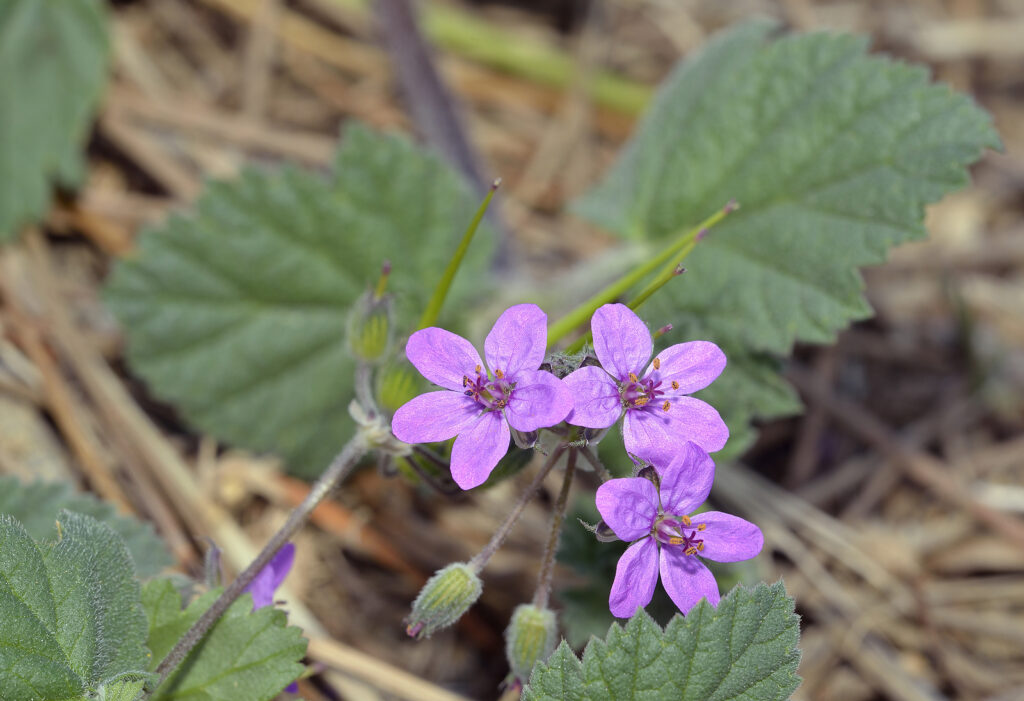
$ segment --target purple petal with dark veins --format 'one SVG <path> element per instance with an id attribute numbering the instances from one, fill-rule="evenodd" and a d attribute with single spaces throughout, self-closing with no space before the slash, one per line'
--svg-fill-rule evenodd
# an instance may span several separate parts
<path id="1" fill-rule="evenodd" d="M 701 400 L 690 397 L 677 397 L 666 400 L 670 403 L 669 411 L 664 411 L 661 405 L 648 405 L 640 409 L 627 409 L 623 425 L 624 444 L 627 451 L 653 463 L 660 471 L 669 464 L 683 443 L 691 440 L 708 452 L 716 452 L 726 445 L 729 434 L 728 428 L 715 409 Z"/>
<path id="2" fill-rule="evenodd" d="M 454 443 L 451 455 L 450 466 L 453 479 L 464 491 L 484 483 L 500 459 L 508 452 L 510 437 L 510 430 L 503 416 L 497 412 L 486 412 L 471 426 L 460 434 Z"/>
<path id="3" fill-rule="evenodd" d="M 516 375 L 516 385 L 509 399 L 505 412 L 509 424 L 518 431 L 528 432 L 558 424 L 573 410 L 573 400 L 569 388 L 560 380 L 552 374 L 544 371 L 519 371 Z"/>
<path id="4" fill-rule="evenodd" d="M 693 516 L 692 525 L 707 524 L 707 529 L 700 534 L 704 540 L 704 549 L 700 552 L 700 556 L 719 562 L 735 562 L 750 559 L 758 555 L 763 547 L 764 540 L 762 532 L 756 525 L 736 516 L 716 511 L 710 511 Z"/>
<path id="5" fill-rule="evenodd" d="M 645 377 L 651 377 L 661 384 L 659 389 L 670 395 L 685 395 L 707 387 L 720 375 L 726 365 L 726 357 L 719 347 L 713 343 L 704 341 L 694 341 L 671 346 L 658 353 L 654 358 L 659 361 L 660 369 L 655 369 L 653 361 L 645 373 Z M 674 380 L 680 386 L 676 389 L 670 385 Z"/>
<path id="6" fill-rule="evenodd" d="M 678 516 L 689 515 L 707 499 L 714 479 L 715 464 L 705 450 L 691 441 L 687 441 L 666 468 L 661 470 L 660 497 L 664 511 Z"/>
<path id="7" fill-rule="evenodd" d="M 606 371 L 618 380 L 626 380 L 631 372 L 639 376 L 653 349 L 651 334 L 644 322 L 631 310 L 623 304 L 606 304 L 596 310 L 592 318 L 591 323 L 595 353 Z"/>
<path id="8" fill-rule="evenodd" d="M 658 490 L 650 480 L 636 477 L 611 479 L 603 483 L 596 492 L 596 505 L 604 521 L 621 540 L 628 542 L 649 534 L 658 514 Z"/>
<path id="9" fill-rule="evenodd" d="M 399 440 L 412 444 L 434 442 L 447 440 L 457 435 L 470 425 L 480 415 L 481 407 L 477 401 L 458 392 L 442 390 L 419 395 L 408 402 L 396 411 L 392 420 L 392 431 Z"/>
<path id="10" fill-rule="evenodd" d="M 500 315 L 485 340 L 485 358 L 493 375 L 499 369 L 507 377 L 517 380 L 519 371 L 535 371 L 543 362 L 546 350 L 547 338 L 547 316 L 536 304 L 520 304 L 509 308 Z"/>
<path id="11" fill-rule="evenodd" d="M 630 546 L 620 558 L 617 564 L 616 571 L 609 598 L 609 607 L 612 614 L 619 618 L 629 618 L 636 612 L 637 608 L 646 606 L 651 601 L 658 577 L 658 546 L 652 538 L 645 538 Z"/>
<path id="12" fill-rule="evenodd" d="M 411 335 L 406 346 L 406 355 L 409 360 L 426 379 L 444 388 L 460 392 L 464 389 L 463 382 L 464 377 L 476 378 L 476 367 L 483 368 L 479 355 L 470 342 L 460 336 L 443 329 L 432 327 L 417 331 Z"/>
<path id="13" fill-rule="evenodd" d="M 703 597 L 713 606 L 717 606 L 720 600 L 719 590 L 714 576 L 707 567 L 694 556 L 685 555 L 684 548 L 677 546 L 666 546 L 661 548 L 660 568 L 662 584 L 672 600 L 683 614 L 689 612 Z"/>
<path id="14" fill-rule="evenodd" d="M 622 404 L 617 384 L 604 369 L 594 366 L 585 366 L 571 373 L 563 380 L 572 395 L 574 408 L 566 419 L 569 424 L 591 428 L 607 428 L 614 424 L 622 413 Z"/>

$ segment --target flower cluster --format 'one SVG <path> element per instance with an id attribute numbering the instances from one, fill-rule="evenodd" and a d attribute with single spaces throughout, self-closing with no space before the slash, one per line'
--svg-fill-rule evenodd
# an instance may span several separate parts
<path id="1" fill-rule="evenodd" d="M 652 464 L 660 475 L 660 487 L 643 477 L 607 480 L 597 492 L 597 505 L 607 527 L 620 539 L 633 542 L 619 562 L 610 598 L 611 613 L 626 618 L 651 600 L 659 574 L 671 598 L 684 613 L 703 598 L 716 605 L 720 596 L 713 576 L 698 557 L 729 563 L 755 556 L 764 542 L 759 528 L 743 520 L 717 511 L 691 515 L 708 497 L 715 469 L 708 453 L 720 450 L 729 438 L 729 430 L 714 407 L 688 395 L 710 385 L 727 365 L 724 353 L 713 342 L 697 341 L 672 345 L 652 358 L 653 340 L 644 322 L 624 304 L 608 304 L 599 308 L 590 320 L 597 365 L 590 359 L 562 379 L 542 369 L 547 346 L 547 317 L 537 305 L 521 304 L 505 310 L 485 339 L 486 366 L 470 342 L 441 328 L 426 328 L 412 334 L 405 348 L 408 359 L 424 377 L 444 389 L 418 396 L 397 409 L 392 420 L 393 435 L 409 444 L 454 440 L 450 461 L 452 477 L 463 490 L 481 485 L 508 450 L 512 430 L 528 433 L 565 424 L 592 429 L 608 429 L 621 418 L 624 444 L 632 458 Z"/>

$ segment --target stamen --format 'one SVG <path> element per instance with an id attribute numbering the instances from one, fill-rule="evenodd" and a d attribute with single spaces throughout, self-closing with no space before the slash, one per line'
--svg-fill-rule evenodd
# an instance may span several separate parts
<path id="1" fill-rule="evenodd" d="M 464 375 L 462 379 L 462 386 L 464 387 L 468 386 L 469 380 L 468 376 Z"/>
<path id="2" fill-rule="evenodd" d="M 628 376 L 631 382 L 636 384 L 639 380 L 636 374 L 632 372 L 630 372 Z"/>
<path id="3" fill-rule="evenodd" d="M 696 554 L 697 550 L 697 548 L 693 546 L 687 548 L 684 552 L 684 554 L 693 556 L 692 555 Z"/>
<path id="4" fill-rule="evenodd" d="M 682 544 L 686 542 L 685 538 L 679 537 L 669 537 L 669 544 L 674 545 L 678 545 Z"/>
<path id="5" fill-rule="evenodd" d="M 498 369 L 495 370 L 495 375 L 498 379 L 502 379 L 504 378 L 504 374 L 502 370 Z"/>
<path id="6" fill-rule="evenodd" d="M 478 374 L 480 374 L 482 369 L 481 365 L 477 364 L 475 367 L 475 372 Z"/>
<path id="7" fill-rule="evenodd" d="M 707 524 L 705 523 L 701 523 L 696 525 L 696 527 L 698 531 L 702 531 L 706 530 L 707 526 Z"/>
<path id="8" fill-rule="evenodd" d="M 474 392 L 471 390 L 467 389 L 463 394 L 467 396 L 474 396 Z"/>
<path id="9" fill-rule="evenodd" d="M 696 546 L 698 551 L 703 551 L 704 547 L 704 541 L 698 541 L 697 546 Z"/>
<path id="10" fill-rule="evenodd" d="M 678 390 L 680 386 L 678 381 L 672 380 L 671 385 L 674 390 Z"/>
<path id="11" fill-rule="evenodd" d="M 691 524 L 691 520 L 689 516 L 683 515 L 679 517 L 680 521 L 686 526 L 690 526 Z"/>
<path id="12" fill-rule="evenodd" d="M 671 405 L 669 401 L 667 400 L 663 403 L 662 407 L 663 411 L 669 411 Z"/>
<path id="13" fill-rule="evenodd" d="M 635 407 L 641 407 L 647 404 L 650 398 L 647 397 L 640 397 L 632 401 Z"/>
<path id="14" fill-rule="evenodd" d="M 660 359 L 656 357 L 653 361 L 653 366 L 655 370 L 659 370 L 661 365 Z"/>

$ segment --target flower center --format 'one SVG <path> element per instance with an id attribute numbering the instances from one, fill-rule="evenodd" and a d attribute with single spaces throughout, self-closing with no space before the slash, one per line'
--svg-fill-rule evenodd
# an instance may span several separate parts
<path id="1" fill-rule="evenodd" d="M 630 409 L 654 408 L 656 406 L 666 412 L 672 407 L 668 400 L 659 403 L 659 399 L 665 392 L 660 389 L 661 385 L 658 370 L 660 370 L 660 359 L 655 357 L 653 364 L 655 371 L 649 377 L 641 379 L 634 373 L 630 372 L 626 380 L 619 381 L 620 398 L 623 408 Z M 679 383 L 673 382 L 673 388 L 677 388 Z"/>
<path id="2" fill-rule="evenodd" d="M 686 555 L 694 555 L 704 550 L 704 539 L 697 536 L 707 529 L 707 524 L 701 523 L 691 527 L 691 519 L 687 516 L 680 516 L 666 515 L 659 519 L 654 528 L 653 535 L 659 541 L 667 545 L 682 546 Z"/>
<path id="3" fill-rule="evenodd" d="M 510 381 L 500 369 L 495 370 L 495 379 L 491 379 L 483 370 L 481 366 L 477 365 L 474 370 L 475 376 L 464 375 L 462 381 L 465 395 L 472 397 L 488 411 L 498 411 L 506 407 L 513 391 L 516 383 Z"/>

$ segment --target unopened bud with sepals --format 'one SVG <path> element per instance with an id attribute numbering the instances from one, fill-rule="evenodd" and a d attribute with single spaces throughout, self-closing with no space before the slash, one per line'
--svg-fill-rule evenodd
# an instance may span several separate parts
<path id="1" fill-rule="evenodd" d="M 387 281 L 391 267 L 389 262 L 385 262 L 382 267 L 381 275 L 374 289 L 368 290 L 358 298 L 351 308 L 348 323 L 347 333 L 350 350 L 357 359 L 370 363 L 381 361 L 387 356 L 391 348 L 393 332 L 392 296 L 386 293 Z"/>
<path id="2" fill-rule="evenodd" d="M 453 563 L 438 571 L 429 579 L 413 603 L 412 611 L 407 620 L 407 632 L 410 636 L 418 638 L 428 637 L 438 630 L 454 624 L 475 603 L 482 593 L 482 584 L 475 568 L 466 563 Z"/>
<path id="3" fill-rule="evenodd" d="M 506 644 L 506 654 L 512 677 L 520 683 L 528 682 L 534 665 L 538 662 L 545 661 L 552 653 L 558 641 L 556 617 L 553 611 L 530 604 L 521 604 L 515 610 L 509 625 L 505 632 Z"/>

